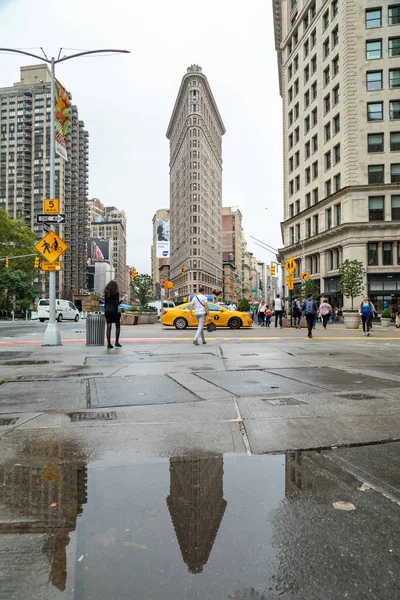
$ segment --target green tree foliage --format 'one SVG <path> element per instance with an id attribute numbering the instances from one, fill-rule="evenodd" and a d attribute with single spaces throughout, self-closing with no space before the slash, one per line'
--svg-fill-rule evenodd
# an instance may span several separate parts
<path id="1" fill-rule="evenodd" d="M 7 312 L 17 305 L 25 307 L 29 306 L 33 299 L 36 291 L 32 285 L 30 276 L 21 270 L 16 270 L 8 268 L 3 270 L 0 275 L 0 305 L 7 310 Z"/>
<path id="2" fill-rule="evenodd" d="M 319 296 L 319 287 L 317 283 L 312 279 L 308 279 L 308 280 L 304 282 L 300 285 L 296 286 L 293 295 L 293 299 L 297 295 L 299 299 L 303 300 L 307 298 L 309 294 L 312 294 L 315 299 Z"/>
<path id="3" fill-rule="evenodd" d="M 34 256 L 24 258 L 12 259 L 12 257 L 27 254 L 31 254 L 35 252 L 34 245 L 36 240 L 35 235 L 25 224 L 22 219 L 10 219 L 4 209 L 0 209 L 0 258 L 9 257 L 9 270 L 20 270 L 32 277 L 34 269 Z M 4 261 L 0 261 L 0 274 L 5 270 Z"/>
<path id="4" fill-rule="evenodd" d="M 340 285 L 341 291 L 345 297 L 351 299 L 351 310 L 354 310 L 353 306 L 354 298 L 362 294 L 365 288 L 364 278 L 366 271 L 361 261 L 346 259 L 339 268 L 340 280 Z"/>
<path id="5" fill-rule="evenodd" d="M 238 306 L 238 310 L 242 312 L 246 312 L 250 311 L 250 306 L 249 302 L 247 298 L 242 298 L 239 302 Z"/>
<path id="6" fill-rule="evenodd" d="M 137 276 L 132 280 L 131 285 L 132 297 L 138 300 L 142 308 L 145 308 L 151 299 L 153 295 L 153 283 L 152 278 L 148 275 L 143 274 Z"/>

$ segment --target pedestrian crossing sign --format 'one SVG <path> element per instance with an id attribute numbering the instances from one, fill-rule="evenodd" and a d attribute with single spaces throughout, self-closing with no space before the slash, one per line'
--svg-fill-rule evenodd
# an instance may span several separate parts
<path id="1" fill-rule="evenodd" d="M 49 262 L 52 263 L 58 259 L 60 255 L 64 253 L 68 249 L 68 245 L 53 231 L 49 231 L 35 246 L 36 250 Z"/>

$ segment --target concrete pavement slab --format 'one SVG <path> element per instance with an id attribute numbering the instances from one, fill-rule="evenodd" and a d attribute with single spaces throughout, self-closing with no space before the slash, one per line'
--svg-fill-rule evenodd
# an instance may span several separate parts
<path id="1" fill-rule="evenodd" d="M 7 382 L 0 385 L 0 413 L 22 412 L 26 413 L 31 412 L 40 412 L 48 410 L 52 410 L 57 411 L 62 410 L 66 411 L 71 409 L 86 408 L 86 385 L 85 381 L 68 380 L 68 383 L 61 380 L 54 381 L 26 382 Z"/>

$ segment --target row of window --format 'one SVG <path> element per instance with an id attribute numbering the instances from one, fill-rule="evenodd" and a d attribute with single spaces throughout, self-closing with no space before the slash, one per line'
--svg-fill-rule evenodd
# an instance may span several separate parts
<path id="1" fill-rule="evenodd" d="M 368 165 L 368 184 L 385 184 L 385 165 Z M 400 164 L 390 164 L 390 183 L 400 183 Z"/>
<path id="2" fill-rule="evenodd" d="M 371 102 L 367 103 L 367 121 L 380 121 L 384 119 L 384 104 L 383 100 L 378 102 Z M 393 100 L 389 102 L 389 116 L 390 120 L 400 119 L 400 100 Z"/>
<path id="3" fill-rule="evenodd" d="M 385 196 L 373 196 L 369 198 L 369 221 L 383 221 L 385 218 Z M 400 220 L 400 195 L 391 195 L 391 220 Z"/>
<path id="4" fill-rule="evenodd" d="M 394 264 L 393 257 L 394 259 L 393 253 L 394 242 L 383 242 L 381 245 L 381 261 L 380 258 L 380 244 L 377 242 L 369 242 L 368 245 L 368 266 L 376 266 L 380 264 L 387 266 Z M 400 242 L 397 242 L 397 264 L 400 265 Z"/>
<path id="5" fill-rule="evenodd" d="M 326 10 L 322 17 L 323 23 L 323 30 L 325 31 L 328 27 L 330 23 L 337 15 L 339 11 L 339 0 L 333 0 L 331 3 L 331 7 Z M 315 1 L 310 7 L 303 18 L 303 32 L 305 33 L 309 26 L 316 16 L 316 6 Z M 299 37 L 299 28 L 297 28 L 287 46 L 288 57 L 297 45 Z M 294 26 L 298 16 L 297 5 L 297 0 L 291 0 L 291 8 L 292 12 L 291 19 L 291 26 Z M 311 34 L 310 39 L 315 46 L 316 40 L 316 29 L 314 29 Z M 304 51 L 306 52 L 307 41 L 304 45 Z M 308 39 L 308 43 L 310 43 Z"/>
<path id="6" fill-rule="evenodd" d="M 368 91 L 374 91 L 383 89 L 383 71 L 381 70 L 367 72 L 366 77 L 366 86 Z M 400 69 L 389 69 L 389 89 L 400 87 Z"/>
<path id="7" fill-rule="evenodd" d="M 372 134 L 368 134 L 368 141 L 367 145 L 369 153 L 379 153 L 384 152 L 384 133 L 376 133 Z M 390 132 L 390 151 L 400 151 L 400 132 Z"/>
<path id="8" fill-rule="evenodd" d="M 382 26 L 382 7 L 378 8 L 368 9 L 365 12 L 365 22 L 366 28 L 374 28 Z M 395 25 L 400 23 L 400 4 L 388 6 L 387 21 L 387 25 Z"/>
<path id="9" fill-rule="evenodd" d="M 341 225 L 342 221 L 341 204 L 339 203 L 333 207 L 329 207 L 325 212 L 325 218 L 326 220 L 325 225 L 326 229 L 331 229 L 332 227 Z M 318 235 L 320 231 L 319 225 L 320 215 L 317 214 L 305 220 L 305 238 L 309 238 L 313 235 Z M 292 244 L 299 242 L 301 239 L 301 224 L 299 223 L 289 228 L 289 243 Z"/>
<path id="10" fill-rule="evenodd" d="M 382 58 L 383 54 L 383 39 L 378 39 L 376 40 L 370 40 L 366 41 L 366 60 L 373 60 Z M 388 39 L 388 57 L 400 56 L 400 37 L 393 37 Z"/>

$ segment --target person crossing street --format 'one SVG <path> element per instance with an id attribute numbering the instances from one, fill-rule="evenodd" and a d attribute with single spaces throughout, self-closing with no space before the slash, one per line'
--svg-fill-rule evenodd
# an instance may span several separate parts
<path id="1" fill-rule="evenodd" d="M 363 296 L 363 300 L 360 304 L 359 311 L 362 321 L 363 329 L 363 336 L 370 336 L 370 326 L 373 313 L 372 304 L 369 300 L 368 296 Z"/>
<path id="2" fill-rule="evenodd" d="M 308 338 L 312 338 L 312 331 L 315 319 L 318 314 L 318 308 L 316 303 L 313 298 L 312 294 L 309 294 L 307 299 L 304 301 L 303 306 L 302 315 L 306 318 L 308 331 Z"/>
<path id="3" fill-rule="evenodd" d="M 199 345 L 198 340 L 201 336 L 203 345 L 207 344 L 206 343 L 204 332 L 204 327 L 206 316 L 209 318 L 210 316 L 208 307 L 207 298 L 204 294 L 204 287 L 199 287 L 199 294 L 194 296 L 190 305 L 190 313 L 189 318 L 191 322 L 193 319 L 193 310 L 194 310 L 198 323 L 198 327 L 197 331 L 193 340 L 193 345 Z"/>

